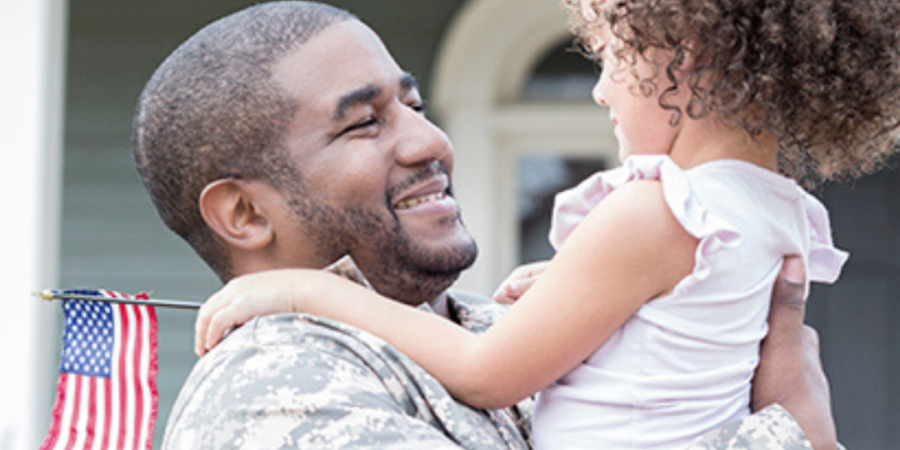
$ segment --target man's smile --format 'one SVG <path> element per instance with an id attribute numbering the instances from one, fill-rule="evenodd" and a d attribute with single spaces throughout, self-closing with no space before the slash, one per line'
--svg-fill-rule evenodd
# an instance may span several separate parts
<path id="1" fill-rule="evenodd" d="M 394 205 L 394 210 L 402 210 L 409 209 L 424 203 L 434 201 L 442 200 L 447 197 L 446 193 L 442 192 L 430 194 L 408 199 L 407 200 L 403 200 Z"/>
<path id="2" fill-rule="evenodd" d="M 403 187 L 395 191 L 391 204 L 392 208 L 396 211 L 410 212 L 414 210 L 424 212 L 434 212 L 438 213 L 456 209 L 456 204 L 451 192 L 449 178 L 444 170 L 432 169 L 430 177 L 423 173 L 418 175 L 411 179 L 412 183 L 402 183 Z"/>

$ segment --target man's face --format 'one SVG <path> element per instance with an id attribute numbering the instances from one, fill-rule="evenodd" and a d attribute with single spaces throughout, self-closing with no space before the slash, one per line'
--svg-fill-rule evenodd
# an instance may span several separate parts
<path id="1" fill-rule="evenodd" d="M 414 78 L 400 69 L 373 31 L 356 20 L 330 26 L 275 65 L 272 78 L 294 101 L 298 109 L 283 135 L 282 144 L 301 177 L 281 190 L 289 205 L 288 226 L 276 231 L 276 238 L 285 249 L 301 243 L 314 247 L 317 259 L 330 260 L 349 253 L 379 292 L 413 305 L 431 300 L 450 287 L 461 271 L 473 263 L 477 252 L 474 242 L 461 222 L 450 182 L 453 160 L 452 148 L 445 134 L 423 116 L 423 106 Z M 297 251 L 295 265 L 306 266 L 308 256 Z"/>

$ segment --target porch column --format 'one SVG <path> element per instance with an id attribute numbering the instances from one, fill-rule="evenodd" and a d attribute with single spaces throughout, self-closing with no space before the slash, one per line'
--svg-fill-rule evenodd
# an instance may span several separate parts
<path id="1" fill-rule="evenodd" d="M 0 239 L 3 243 L 0 264 L 0 288 L 3 292 L 0 313 L 0 358 L 4 367 L 0 393 L 3 403 L 0 409 L 0 449 L 32 450 L 38 447 L 47 428 L 55 384 L 55 369 L 58 362 L 58 307 L 31 298 L 30 292 L 53 285 L 56 278 L 60 212 L 61 158 L 66 0 L 0 0 L 0 133 L 0 192 L 4 205 L 0 218 Z"/>

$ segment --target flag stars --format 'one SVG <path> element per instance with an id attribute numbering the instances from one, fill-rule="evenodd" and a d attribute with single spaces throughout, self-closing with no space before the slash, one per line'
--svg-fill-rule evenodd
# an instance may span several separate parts
<path id="1" fill-rule="evenodd" d="M 66 311 L 67 322 L 64 339 L 66 343 L 62 358 L 61 371 L 85 375 L 109 376 L 113 342 L 112 338 L 114 329 L 111 306 L 107 304 L 81 301 L 68 301 L 63 304 Z"/>

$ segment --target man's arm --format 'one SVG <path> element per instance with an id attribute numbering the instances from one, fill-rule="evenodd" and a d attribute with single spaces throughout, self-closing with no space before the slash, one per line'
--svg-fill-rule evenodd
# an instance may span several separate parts
<path id="1" fill-rule="evenodd" d="M 486 449 L 521 449 L 525 444 L 513 428 L 499 426 L 482 413 L 456 403 L 438 384 L 407 359 L 379 340 L 332 322 L 293 315 L 281 315 L 250 322 L 232 335 L 198 363 L 181 393 L 167 428 L 163 449 L 202 448 L 394 449 L 425 448 L 433 450 Z"/>

